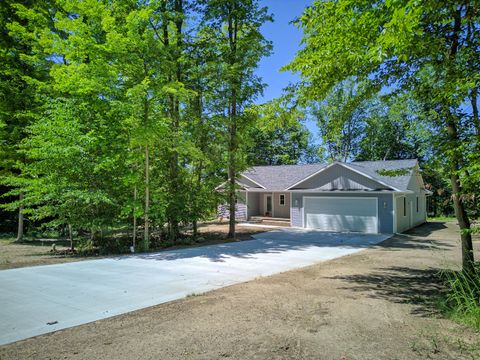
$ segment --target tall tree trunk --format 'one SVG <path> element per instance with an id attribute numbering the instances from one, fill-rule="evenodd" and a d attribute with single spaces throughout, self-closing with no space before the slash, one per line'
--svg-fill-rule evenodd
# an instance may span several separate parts
<path id="1" fill-rule="evenodd" d="M 232 88 L 232 96 L 230 120 L 231 122 L 229 129 L 230 138 L 229 139 L 228 160 L 229 192 L 228 196 L 229 202 L 229 228 L 228 237 L 236 240 L 236 232 L 235 228 L 236 220 L 236 163 L 237 139 L 237 116 L 236 89 Z"/>
<path id="2" fill-rule="evenodd" d="M 133 200 L 134 198 L 133 215 L 133 226 L 132 241 L 132 245 L 135 252 L 136 240 L 137 223 L 136 210 L 137 192 L 137 188 L 135 185 L 134 189 Z"/>
<path id="3" fill-rule="evenodd" d="M 235 241 L 236 237 L 236 232 L 235 228 L 236 220 L 235 212 L 236 208 L 236 162 L 237 140 L 237 101 L 238 75 L 233 74 L 230 84 L 231 88 L 231 92 L 229 118 L 230 125 L 229 126 L 228 166 L 228 178 L 229 184 L 228 189 L 229 211 L 229 231 L 227 236 Z M 230 64 L 233 68 L 237 62 L 237 56 L 236 52 L 237 48 L 237 43 L 238 25 L 235 12 L 234 11 L 235 3 L 232 2 L 228 19 L 228 32 L 230 52 Z"/>
<path id="4" fill-rule="evenodd" d="M 473 273 L 474 269 L 474 257 L 472 240 L 470 223 L 462 197 L 462 188 L 460 178 L 458 174 L 462 164 L 462 155 L 459 151 L 460 140 L 455 117 L 450 111 L 448 98 L 446 100 L 445 108 L 446 118 L 447 133 L 449 141 L 450 159 L 450 178 L 452 189 L 452 196 L 454 204 L 454 210 L 460 228 L 462 248 L 462 267 L 464 272 L 469 273 Z M 461 26 L 462 22 L 462 7 L 456 9 L 453 15 L 454 20 L 451 45 L 448 52 L 447 76 L 449 80 L 455 58 L 458 51 L 460 34 L 462 30 Z"/>
<path id="5" fill-rule="evenodd" d="M 24 234 L 24 213 L 23 215 L 24 210 L 24 206 L 22 202 L 24 198 L 24 193 L 20 192 L 19 196 L 20 204 L 18 212 L 18 226 L 17 233 L 16 242 L 20 242 L 23 240 Z"/>
<path id="6" fill-rule="evenodd" d="M 452 189 L 452 196 L 454 204 L 454 210 L 460 228 L 462 248 L 462 267 L 465 272 L 472 273 L 474 269 L 474 258 L 472 238 L 470 230 L 470 223 L 462 197 L 462 191 L 460 179 L 458 175 L 458 171 L 461 163 L 461 156 L 456 150 L 452 150 L 450 157 L 450 178 Z M 452 145 L 458 144 L 459 140 L 456 124 L 454 119 L 449 116 L 447 122 L 447 132 Z"/>
<path id="7" fill-rule="evenodd" d="M 169 191 L 173 196 L 167 210 L 167 214 L 169 226 L 169 236 L 170 240 L 175 241 L 179 236 L 179 212 L 180 202 L 176 196 L 179 192 L 180 179 L 179 174 L 179 156 L 177 148 L 178 147 L 180 120 L 180 102 L 178 96 L 170 95 L 170 110 L 172 138 L 171 151 L 169 162 L 169 187 Z M 174 80 L 178 82 L 182 82 L 182 66 L 180 60 L 181 52 L 183 44 L 183 17 L 184 13 L 183 4 L 183 0 L 174 0 L 174 19 L 176 44 L 170 51 L 175 64 L 175 73 L 168 76 L 170 82 Z M 166 47 L 170 46 L 169 30 L 167 21 L 168 17 L 165 17 L 163 25 L 163 42 Z M 166 15 L 168 11 L 165 3 L 162 8 Z"/>
<path id="8" fill-rule="evenodd" d="M 148 250 L 150 245 L 149 226 L 149 218 L 150 196 L 150 189 L 149 178 L 150 174 L 149 163 L 149 147 L 147 144 L 145 147 L 145 203 L 144 208 L 145 206 L 144 213 L 144 250 Z"/>

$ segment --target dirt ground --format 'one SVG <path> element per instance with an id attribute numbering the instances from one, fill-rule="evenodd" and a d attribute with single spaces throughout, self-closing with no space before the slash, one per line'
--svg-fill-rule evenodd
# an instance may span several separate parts
<path id="1" fill-rule="evenodd" d="M 406 234 L 398 235 L 377 246 L 355 254 L 301 269 L 263 278 L 116 317 L 37 337 L 0 347 L 0 359 L 301 359 L 480 359 L 480 334 L 441 317 L 434 307 L 435 297 L 442 288 L 436 281 L 437 270 L 444 268 L 457 268 L 460 261 L 460 251 L 457 227 L 452 223 L 429 223 Z M 479 257 L 480 243 L 476 238 L 475 245 Z"/>
<path id="2" fill-rule="evenodd" d="M 51 239 L 26 241 L 20 243 L 16 243 L 11 239 L 0 239 L 0 269 L 7 269 L 31 266 L 55 264 L 75 261 L 88 260 L 99 258 L 99 256 L 74 256 L 54 255 L 50 251 L 54 242 L 58 251 L 67 250 L 68 247 L 65 241 L 55 241 Z M 163 250 L 222 243 L 230 241 L 232 239 L 225 239 L 228 232 L 228 223 L 217 223 L 211 222 L 199 225 L 199 234 L 198 241 L 192 244 L 172 246 Z M 243 226 L 237 225 L 236 230 L 238 242 L 251 239 L 253 234 L 266 231 L 265 228 Z"/>

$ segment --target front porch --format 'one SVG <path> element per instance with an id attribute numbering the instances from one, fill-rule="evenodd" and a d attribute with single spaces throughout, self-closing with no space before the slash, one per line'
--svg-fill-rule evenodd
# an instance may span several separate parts
<path id="1" fill-rule="evenodd" d="M 265 223 L 266 222 L 281 222 L 290 224 L 290 213 L 291 197 L 289 192 L 248 192 L 245 193 L 245 202 L 247 209 L 246 214 L 247 220 Z"/>

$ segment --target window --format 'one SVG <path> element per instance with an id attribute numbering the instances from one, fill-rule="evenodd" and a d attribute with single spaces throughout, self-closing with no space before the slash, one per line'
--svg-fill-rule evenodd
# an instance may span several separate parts
<path id="1" fill-rule="evenodd" d="M 407 213 L 407 206 L 406 197 L 403 197 L 403 216 L 406 217 Z"/>
<path id="2" fill-rule="evenodd" d="M 419 198 L 417 195 L 416 200 L 416 211 L 418 214 L 419 210 Z"/>
<path id="3" fill-rule="evenodd" d="M 279 205 L 284 206 L 285 204 L 285 196 L 284 194 L 280 194 L 279 199 Z"/>

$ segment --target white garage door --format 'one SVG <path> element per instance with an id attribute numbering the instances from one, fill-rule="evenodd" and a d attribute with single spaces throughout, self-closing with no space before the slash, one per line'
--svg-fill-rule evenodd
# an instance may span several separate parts
<path id="1" fill-rule="evenodd" d="M 306 228 L 317 229 L 325 231 L 353 232 L 372 233 L 378 233 L 377 198 L 351 198 L 329 197 L 304 197 L 304 210 L 305 216 L 304 223 Z"/>

